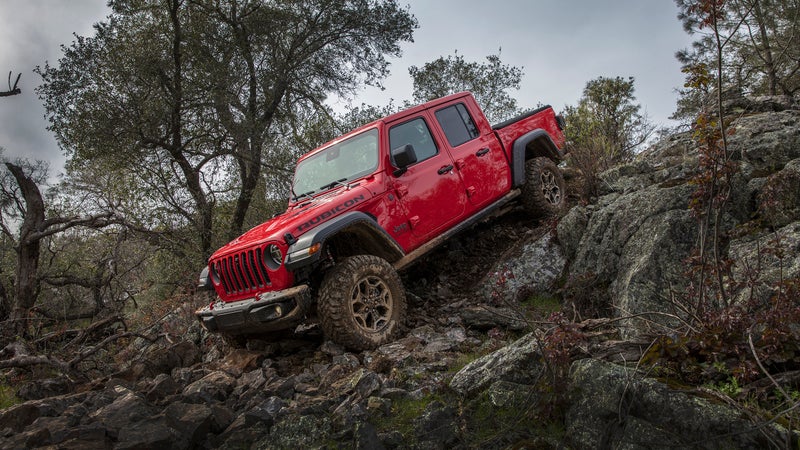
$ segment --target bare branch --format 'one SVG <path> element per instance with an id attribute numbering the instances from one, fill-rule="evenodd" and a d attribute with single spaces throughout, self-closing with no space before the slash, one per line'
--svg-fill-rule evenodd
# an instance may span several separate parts
<path id="1" fill-rule="evenodd" d="M 9 91 L 0 91 L 0 97 L 3 97 L 17 95 L 21 93 L 21 90 L 17 87 L 22 73 L 19 73 L 12 87 L 11 80 L 12 73 L 10 70 L 8 77 L 8 85 Z"/>

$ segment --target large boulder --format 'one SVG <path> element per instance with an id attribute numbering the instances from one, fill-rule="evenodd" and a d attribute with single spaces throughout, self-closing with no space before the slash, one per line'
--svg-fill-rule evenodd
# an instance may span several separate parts
<path id="1" fill-rule="evenodd" d="M 779 427 L 750 422 L 744 412 L 718 402 L 685 392 L 670 389 L 667 385 L 646 377 L 634 369 L 598 360 L 586 359 L 574 362 L 570 371 L 570 405 L 567 413 L 566 434 L 573 448 L 695 448 L 700 449 L 771 448 L 774 442 L 787 442 L 787 433 Z"/>
<path id="2" fill-rule="evenodd" d="M 454 375 L 450 383 L 450 387 L 460 394 L 466 396 L 472 396 L 484 390 L 497 381 L 504 381 L 522 384 L 535 384 L 545 367 L 540 349 L 539 342 L 533 333 L 529 333 L 511 344 L 469 363 Z"/>
<path id="3" fill-rule="evenodd" d="M 537 238 L 532 236 L 525 241 L 509 250 L 489 272 L 478 289 L 480 296 L 496 304 L 508 304 L 523 300 L 525 296 L 537 293 L 545 293 L 551 291 L 552 286 L 562 273 L 566 264 L 566 259 L 560 247 L 549 232 Z"/>
<path id="4" fill-rule="evenodd" d="M 623 337 L 632 338 L 646 331 L 647 324 L 653 321 L 664 324 L 666 315 L 659 313 L 672 312 L 670 301 L 671 294 L 686 287 L 685 262 L 697 244 L 699 224 L 689 209 L 691 197 L 698 187 L 690 182 L 699 169 L 699 153 L 687 132 L 662 141 L 630 163 L 612 169 L 601 174 L 601 195 L 593 205 L 574 207 L 558 225 L 558 238 L 570 260 L 567 288 L 577 280 L 592 280 L 592 286 L 585 286 L 608 301 L 607 309 L 620 316 L 640 316 L 651 313 L 646 320 L 623 320 L 618 323 Z M 800 110 L 787 110 L 742 116 L 732 123 L 729 145 L 735 159 L 739 159 L 740 170 L 732 179 L 732 194 L 721 217 L 721 232 L 725 233 L 750 220 L 759 212 L 773 226 L 787 226 L 800 216 L 800 161 Z M 746 241 L 731 243 L 731 255 L 740 259 L 745 251 L 752 251 Z"/>
<path id="5" fill-rule="evenodd" d="M 800 110 L 789 110 L 777 112 L 769 112 L 741 117 L 733 123 L 734 132 L 728 140 L 731 149 L 735 156 L 739 156 L 754 167 L 756 176 L 762 176 L 780 170 L 792 159 L 800 158 Z"/>
<path id="6" fill-rule="evenodd" d="M 615 304 L 609 306 L 620 314 L 627 315 L 663 310 L 661 294 L 668 291 L 668 287 L 678 279 L 683 270 L 683 260 L 688 257 L 696 239 L 695 224 L 688 209 L 688 203 L 692 188 L 685 183 L 676 185 L 653 185 L 623 193 L 611 193 L 600 198 L 597 204 L 586 209 L 589 217 L 570 268 L 571 279 L 590 278 L 596 281 L 592 289 L 608 288 L 608 294 Z M 563 226 L 559 231 L 569 235 L 575 233 Z M 635 335 L 631 329 L 622 328 L 627 335 Z M 623 325 L 628 326 L 633 325 L 625 321 Z"/>

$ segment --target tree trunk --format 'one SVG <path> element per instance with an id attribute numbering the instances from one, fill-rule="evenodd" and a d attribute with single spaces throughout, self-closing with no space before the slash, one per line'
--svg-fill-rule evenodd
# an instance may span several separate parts
<path id="1" fill-rule="evenodd" d="M 20 237 L 17 249 L 18 262 L 15 275 L 16 280 L 11 317 L 15 334 L 27 335 L 29 324 L 29 311 L 35 304 L 38 293 L 38 270 L 41 238 L 36 236 L 36 232 L 41 230 L 45 217 L 44 203 L 41 193 L 33 180 L 23 172 L 22 168 L 11 163 L 5 164 L 15 178 L 22 192 L 26 208 L 23 222 L 20 227 Z"/>
<path id="2" fill-rule="evenodd" d="M 769 95 L 777 95 L 778 78 L 776 65 L 774 61 L 769 35 L 766 28 L 765 18 L 759 0 L 755 0 L 753 12 L 757 22 L 761 39 L 761 50 L 755 44 L 756 51 L 760 53 L 765 66 L 764 68 L 767 76 Z"/>

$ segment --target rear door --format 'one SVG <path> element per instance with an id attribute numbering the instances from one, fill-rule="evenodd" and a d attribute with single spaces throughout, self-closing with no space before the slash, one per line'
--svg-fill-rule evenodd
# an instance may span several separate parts
<path id="1" fill-rule="evenodd" d="M 410 118 L 405 118 L 396 123 L 388 125 L 388 137 L 390 150 L 411 144 L 414 148 L 418 161 L 407 168 L 406 172 L 395 178 L 394 186 L 397 196 L 404 206 L 410 227 L 413 234 L 425 241 L 459 221 L 464 215 L 468 201 L 463 184 L 456 170 L 454 162 L 443 143 L 438 140 L 429 125 L 431 117 L 425 112 Z"/>
<path id="2" fill-rule="evenodd" d="M 487 205 L 509 191 L 511 182 L 510 168 L 500 144 L 485 121 L 476 121 L 467 105 L 468 98 L 461 98 L 434 110 L 434 115 L 443 140 L 447 142 L 455 166 L 462 178 L 469 201 L 476 209 Z"/>

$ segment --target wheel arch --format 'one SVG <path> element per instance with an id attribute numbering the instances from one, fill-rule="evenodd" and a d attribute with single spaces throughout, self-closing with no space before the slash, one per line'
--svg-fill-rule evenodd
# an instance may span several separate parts
<path id="1" fill-rule="evenodd" d="M 335 248 L 340 257 L 354 256 L 358 254 L 369 254 L 382 258 L 391 263 L 395 262 L 404 256 L 404 252 L 400 246 L 386 231 L 382 229 L 373 216 L 359 211 L 354 211 L 342 215 L 330 221 L 323 224 L 300 237 L 289 249 L 286 265 L 289 270 L 296 270 L 313 264 L 319 261 L 323 252 L 317 251 L 309 253 L 308 250 L 320 244 L 321 248 L 328 246 Z"/>
<path id="2" fill-rule="evenodd" d="M 524 184 L 526 179 L 525 168 L 526 161 L 532 158 L 539 157 L 546 157 L 558 164 L 563 158 L 563 154 L 555 144 L 545 129 L 535 129 L 521 136 L 513 142 L 512 155 L 513 186 L 518 187 Z"/>

